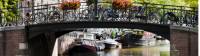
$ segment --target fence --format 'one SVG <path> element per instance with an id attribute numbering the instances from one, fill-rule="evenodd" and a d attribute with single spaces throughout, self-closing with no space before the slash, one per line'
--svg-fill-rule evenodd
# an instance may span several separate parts
<path id="1" fill-rule="evenodd" d="M 20 26 L 30 25 L 37 24 L 59 23 L 69 22 L 80 21 L 97 21 L 104 22 L 117 21 L 136 22 L 144 23 L 163 24 L 168 24 L 180 26 L 197 27 L 198 23 L 198 15 L 197 8 L 193 7 L 180 6 L 168 5 L 157 4 L 143 3 L 132 3 L 135 5 L 127 9 L 122 10 L 113 8 L 112 4 L 111 4 L 107 2 L 98 2 L 97 4 L 85 5 L 80 5 L 82 6 L 78 9 L 72 10 L 61 10 L 59 6 L 60 6 L 60 3 L 54 4 L 52 4 L 40 5 L 29 8 L 27 7 L 23 7 L 19 8 L 20 12 L 18 13 L 21 13 L 15 16 L 17 17 L 13 17 L 10 21 L 5 20 L 6 18 L 1 14 L 0 19 L 1 17 L 0 27 Z M 101 5 L 103 4 L 110 4 L 111 6 L 106 8 L 103 6 Z M 24 11 L 30 11 L 29 13 L 25 13 Z M 81 2 L 81 4 L 83 3 L 87 4 L 85 2 Z"/>

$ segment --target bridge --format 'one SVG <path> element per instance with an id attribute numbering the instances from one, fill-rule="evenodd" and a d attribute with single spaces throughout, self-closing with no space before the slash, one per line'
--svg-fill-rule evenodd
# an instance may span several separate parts
<path id="1" fill-rule="evenodd" d="M 176 46 L 175 47 L 179 50 L 180 50 L 180 56 L 193 56 L 197 55 L 197 50 L 194 50 L 197 48 L 197 44 L 198 40 L 197 41 L 198 34 L 197 30 L 198 26 L 198 17 L 197 8 L 193 7 L 178 6 L 170 5 L 155 4 L 143 3 L 133 3 L 142 6 L 134 6 L 133 8 L 129 8 L 124 10 L 121 10 L 109 8 L 104 8 L 97 4 L 105 3 L 107 2 L 98 2 L 96 5 L 92 6 L 86 6 L 86 8 L 81 8 L 74 10 L 61 10 L 56 7 L 60 3 L 56 4 L 40 5 L 32 7 L 31 10 L 32 12 L 28 13 L 20 14 L 15 17 L 14 17 L 9 21 L 5 20 L 1 20 L 0 25 L 0 35 L 2 40 L 1 44 L 2 48 L 0 48 L 0 56 L 15 55 L 20 55 L 24 54 L 29 55 L 29 54 L 36 55 L 50 56 L 54 45 L 55 39 L 60 36 L 66 33 L 82 28 L 122 28 L 139 29 L 143 29 L 143 30 L 152 32 L 157 34 L 163 36 L 171 41 L 171 44 Z M 21 10 L 26 9 L 25 7 L 22 7 L 18 9 Z M 29 47 L 27 48 L 23 47 L 23 45 L 27 45 Z M 5 19 L 5 18 L 2 14 L 0 18 Z M 16 48 L 8 47 L 12 46 Z M 22 49 L 16 49 L 20 47 Z M 21 53 L 16 53 L 18 51 Z M 11 52 L 11 54 L 8 53 Z"/>

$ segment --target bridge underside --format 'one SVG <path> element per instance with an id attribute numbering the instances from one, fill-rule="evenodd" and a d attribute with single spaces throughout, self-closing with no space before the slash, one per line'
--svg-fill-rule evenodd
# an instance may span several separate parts
<path id="1" fill-rule="evenodd" d="M 92 21 L 94 22 L 74 22 L 58 23 L 46 24 L 42 24 L 32 25 L 26 26 L 26 28 L 28 35 L 28 39 L 29 39 L 40 34 L 47 32 L 54 32 L 67 31 L 71 31 L 76 30 L 82 28 L 122 28 L 137 29 L 142 29 L 146 31 L 152 32 L 156 34 L 160 35 L 168 39 L 170 38 L 170 27 L 169 25 L 155 24 L 144 23 L 130 22 L 96 22 Z"/>
<path id="2" fill-rule="evenodd" d="M 83 28 L 121 28 L 138 29 L 142 29 L 146 31 L 152 32 L 156 34 L 160 35 L 168 39 L 170 39 L 170 26 L 168 25 L 163 25 L 142 23 L 130 22 L 68 22 L 66 23 L 60 23 L 46 24 L 42 24 L 32 25 L 26 26 L 27 38 L 29 45 L 29 47 L 31 51 L 33 56 L 35 55 L 36 56 L 41 55 L 46 56 L 50 56 L 52 52 L 48 52 L 53 50 L 54 43 L 56 38 L 66 33 L 76 30 L 81 30 Z M 44 49 L 41 49 L 42 48 Z M 39 52 L 40 51 L 42 52 Z"/>

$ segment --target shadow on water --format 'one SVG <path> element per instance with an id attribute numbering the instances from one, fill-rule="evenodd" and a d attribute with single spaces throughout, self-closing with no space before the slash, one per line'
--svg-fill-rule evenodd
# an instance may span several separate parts
<path id="1" fill-rule="evenodd" d="M 124 48 L 120 49 L 121 48 L 112 49 L 108 49 L 101 51 L 94 52 L 92 49 L 87 48 L 83 46 L 77 46 L 69 50 L 69 52 L 65 55 L 62 56 L 170 56 L 170 51 L 169 49 L 168 51 L 169 47 L 165 45 L 163 46 L 140 46 L 128 48 Z"/>
<path id="2" fill-rule="evenodd" d="M 84 45 L 80 45 L 82 46 L 75 46 L 72 48 L 68 50 L 70 51 L 68 51 L 63 55 L 66 56 L 98 56 L 96 52 L 96 48 L 95 48 L 92 46 Z"/>
<path id="3" fill-rule="evenodd" d="M 98 56 L 97 53 L 75 53 L 77 54 L 72 54 L 68 56 Z"/>

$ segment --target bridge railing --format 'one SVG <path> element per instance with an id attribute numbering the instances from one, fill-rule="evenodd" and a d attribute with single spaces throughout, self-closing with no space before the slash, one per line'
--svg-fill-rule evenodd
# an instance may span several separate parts
<path id="1" fill-rule="evenodd" d="M 180 26 L 197 27 L 198 23 L 198 15 L 197 8 L 193 7 L 180 6 L 168 5 L 157 4 L 143 3 L 133 3 L 134 6 L 131 7 L 127 9 L 121 10 L 112 8 L 112 4 L 110 4 L 111 6 L 110 7 L 106 7 L 103 5 L 102 4 L 108 4 L 110 3 L 104 2 L 98 2 L 97 4 L 87 5 L 80 5 L 82 6 L 78 9 L 74 10 L 61 10 L 59 6 L 60 6 L 60 3 L 55 4 L 37 5 L 39 6 L 29 7 L 23 7 L 19 8 L 20 12 L 17 16 L 12 18 L 11 21 L 4 20 L 6 19 L 2 14 L 0 17 L 1 18 L 0 27 L 16 26 L 20 26 L 38 24 L 59 23 L 69 22 L 80 21 L 98 21 L 102 22 L 106 21 L 110 22 L 115 21 L 137 22 L 145 23 L 164 24 L 168 24 Z M 85 3 L 86 4 L 85 2 L 81 2 L 81 3 Z"/>

